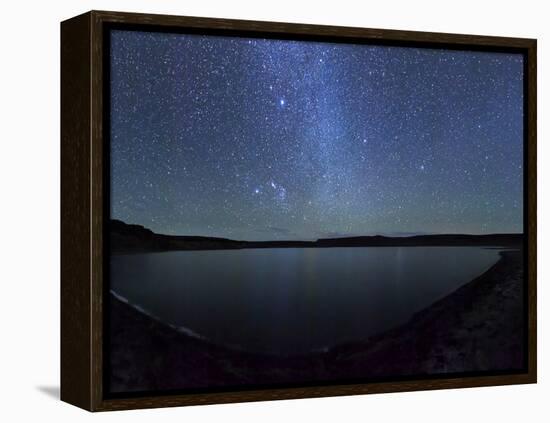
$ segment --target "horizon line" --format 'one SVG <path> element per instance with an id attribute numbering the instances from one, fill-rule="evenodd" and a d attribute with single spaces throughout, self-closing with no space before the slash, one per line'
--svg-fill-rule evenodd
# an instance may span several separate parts
<path id="1" fill-rule="evenodd" d="M 117 221 L 129 226 L 137 226 L 149 231 L 156 235 L 162 236 L 175 237 L 207 238 L 238 242 L 247 242 L 251 243 L 268 242 L 296 242 L 313 243 L 322 240 L 338 240 L 354 238 L 368 238 L 378 237 L 394 239 L 404 239 L 416 237 L 451 236 L 474 236 L 478 237 L 483 236 L 523 236 L 525 232 L 502 232 L 480 233 L 468 233 L 460 232 L 452 233 L 448 232 L 434 233 L 411 233 L 408 235 L 384 235 L 379 233 L 368 235 L 347 235 L 332 237 L 325 237 L 309 239 L 279 239 L 257 240 L 252 240 L 229 238 L 221 236 L 197 235 L 190 235 L 158 233 L 146 226 L 138 223 L 128 223 L 120 219 L 113 218 L 109 218 L 110 222 Z"/>

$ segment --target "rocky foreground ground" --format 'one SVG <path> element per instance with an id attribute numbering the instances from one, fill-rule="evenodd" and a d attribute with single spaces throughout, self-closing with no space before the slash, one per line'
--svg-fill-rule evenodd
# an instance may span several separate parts
<path id="1" fill-rule="evenodd" d="M 313 353 L 306 356 L 273 356 L 232 350 L 181 333 L 151 318 L 113 296 L 110 299 L 110 393 L 141 391 L 223 388 L 311 383 L 365 379 L 376 380 L 399 377 L 486 371 L 520 370 L 525 363 L 524 338 L 525 333 L 524 314 L 523 253 L 517 250 L 501 252 L 501 259 L 485 273 L 412 317 L 409 322 L 397 328 L 355 343 L 337 346 L 325 352 Z"/>

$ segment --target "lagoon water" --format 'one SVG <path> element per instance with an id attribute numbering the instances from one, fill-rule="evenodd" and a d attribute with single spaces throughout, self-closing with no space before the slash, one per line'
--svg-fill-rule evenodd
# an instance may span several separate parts
<path id="1" fill-rule="evenodd" d="M 453 291 L 482 273 L 498 260 L 498 250 L 475 247 L 353 247 L 349 248 L 293 248 L 163 252 L 111 256 L 111 290 L 119 296 L 162 321 L 215 343 L 253 351 L 284 354 L 298 354 L 330 347 L 344 342 L 361 340 L 406 322 L 412 315 Z"/>

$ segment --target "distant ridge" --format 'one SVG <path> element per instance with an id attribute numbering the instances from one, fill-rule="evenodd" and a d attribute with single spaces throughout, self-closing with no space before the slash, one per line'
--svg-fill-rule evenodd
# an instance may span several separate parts
<path id="1" fill-rule="evenodd" d="M 523 234 L 492 234 L 482 235 L 452 234 L 422 235 L 398 237 L 389 237 L 378 235 L 335 238 L 325 238 L 314 241 L 243 241 L 224 238 L 195 236 L 178 236 L 157 234 L 141 225 L 129 224 L 122 221 L 113 219 L 110 223 L 110 243 L 111 251 L 115 253 L 165 251 L 178 250 L 216 250 L 254 248 L 301 248 L 308 247 L 312 248 L 347 247 L 420 246 L 479 246 L 520 247 L 523 241 Z"/>

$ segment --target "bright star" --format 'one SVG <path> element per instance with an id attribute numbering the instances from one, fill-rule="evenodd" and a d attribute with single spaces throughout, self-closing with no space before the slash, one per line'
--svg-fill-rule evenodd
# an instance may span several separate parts
<path id="1" fill-rule="evenodd" d="M 280 103 L 281 106 L 284 106 L 285 104 L 285 100 L 284 99 L 280 99 L 279 103 Z"/>

